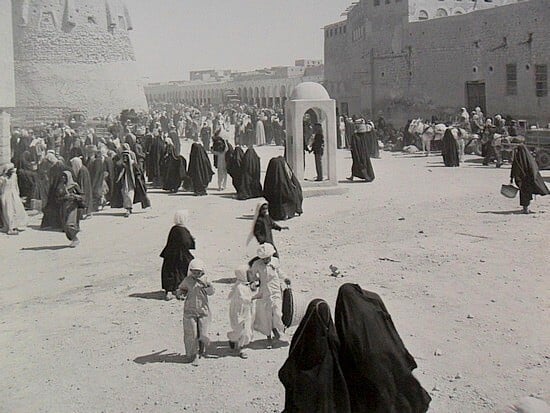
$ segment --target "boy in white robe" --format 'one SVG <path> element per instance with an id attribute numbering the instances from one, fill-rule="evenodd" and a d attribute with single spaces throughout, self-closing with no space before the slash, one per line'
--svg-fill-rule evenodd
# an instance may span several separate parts
<path id="1" fill-rule="evenodd" d="M 262 244 L 257 252 L 258 259 L 252 265 L 249 271 L 249 277 L 260 282 L 260 297 L 256 303 L 256 312 L 253 329 L 267 336 L 268 341 L 272 341 L 272 334 L 275 339 L 279 341 L 284 331 L 284 325 L 282 321 L 282 291 L 290 281 L 284 277 L 280 270 L 279 259 L 272 257 L 275 253 L 275 248 L 269 243 Z"/>
<path id="2" fill-rule="evenodd" d="M 256 282 L 248 282 L 247 277 L 248 266 L 244 265 L 235 270 L 236 279 L 228 298 L 230 300 L 229 315 L 230 323 L 232 331 L 227 333 L 231 348 L 236 350 L 240 357 L 244 359 L 248 358 L 247 354 L 242 349 L 251 342 L 253 335 L 254 309 L 254 300 L 260 298 L 260 295 L 256 293 L 257 287 Z"/>

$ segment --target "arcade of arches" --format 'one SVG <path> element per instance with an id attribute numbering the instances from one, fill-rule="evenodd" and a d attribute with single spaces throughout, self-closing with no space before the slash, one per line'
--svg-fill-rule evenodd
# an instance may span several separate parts
<path id="1" fill-rule="evenodd" d="M 157 84 L 150 84 L 145 87 L 146 96 L 149 103 L 182 103 L 198 105 L 219 104 L 226 103 L 237 99 L 242 103 L 254 105 L 265 108 L 283 108 L 296 86 L 304 80 L 303 77 L 283 79 L 271 79 L 262 81 L 232 82 L 204 84 L 173 83 Z"/>

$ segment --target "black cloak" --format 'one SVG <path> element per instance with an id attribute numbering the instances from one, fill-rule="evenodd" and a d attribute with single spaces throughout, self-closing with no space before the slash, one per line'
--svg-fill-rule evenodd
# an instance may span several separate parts
<path id="1" fill-rule="evenodd" d="M 106 194 L 107 201 L 111 202 L 114 195 L 115 187 L 115 169 L 113 159 L 109 157 L 105 157 L 103 161 L 104 163 L 104 172 L 108 172 L 107 173 L 106 181 L 109 189 L 107 196 Z"/>
<path id="2" fill-rule="evenodd" d="M 335 311 L 335 324 L 341 344 L 340 363 L 347 383 L 352 413 L 422 413 L 427 411 L 431 398 L 411 372 L 417 367 L 414 359 L 408 352 L 395 328 L 390 315 L 380 297 L 373 292 L 362 290 L 358 284 L 344 284 L 339 290 Z"/>
<path id="3" fill-rule="evenodd" d="M 150 180 L 157 180 L 162 177 L 161 168 L 161 163 L 165 154 L 165 149 L 166 145 L 163 139 L 159 136 L 154 137 L 147 157 L 147 164 L 149 165 L 148 178 Z"/>
<path id="4" fill-rule="evenodd" d="M 159 256 L 164 259 L 161 272 L 162 282 L 162 287 L 165 291 L 170 292 L 176 291 L 180 283 L 187 275 L 188 268 L 189 264 L 194 258 L 190 251 L 195 249 L 195 241 L 187 228 L 175 225 L 171 230 L 168 237 L 167 244 Z"/>
<path id="5" fill-rule="evenodd" d="M 69 169 L 60 162 L 56 162 L 48 171 L 48 181 L 49 185 L 48 192 L 48 197 L 46 205 L 43 211 L 43 217 L 41 223 L 41 228 L 63 229 L 62 210 L 63 204 L 58 197 L 58 188 L 64 184 L 63 172 L 69 170 Z"/>
<path id="6" fill-rule="evenodd" d="M 238 194 L 238 199 L 243 200 L 262 197 L 262 193 L 260 159 L 253 147 L 249 147 L 243 157 L 242 162 L 242 178 L 240 191 Z"/>
<path id="7" fill-rule="evenodd" d="M 113 158 L 114 170 L 114 189 L 110 203 L 111 208 L 123 208 L 123 202 L 122 191 L 123 181 L 118 179 L 125 168 L 129 168 L 129 164 L 125 164 L 121 156 L 118 155 Z M 134 188 L 134 195 L 133 204 L 141 203 L 143 209 L 150 207 L 151 203 L 147 195 L 147 189 L 143 172 L 137 163 L 133 162 Z"/>
<path id="8" fill-rule="evenodd" d="M 277 157 L 272 159 L 269 163 L 265 178 L 264 187 L 264 198 L 269 202 L 269 215 L 275 220 L 284 220 L 292 218 L 297 214 L 302 215 L 302 204 L 303 198 L 301 185 L 295 176 L 292 170 L 283 157 Z"/>
<path id="9" fill-rule="evenodd" d="M 444 135 L 442 139 L 442 154 L 445 167 L 459 167 L 460 165 L 459 152 L 457 143 L 454 137 L 450 128 L 445 130 Z"/>
<path id="10" fill-rule="evenodd" d="M 181 155 L 177 155 L 176 148 L 172 145 L 168 145 L 165 157 L 163 163 L 163 190 L 176 192 L 180 187 L 183 181 L 187 176 L 187 160 Z"/>
<path id="11" fill-rule="evenodd" d="M 316 299 L 310 302 L 305 315 L 292 338 L 288 358 L 279 371 L 279 378 L 285 388 L 285 413 L 303 412 L 334 413 L 347 413 L 351 412 L 349 397 L 343 372 L 339 362 L 339 350 L 340 344 L 331 315 L 329 306 L 324 300 Z"/>
<path id="12" fill-rule="evenodd" d="M 242 169 L 244 153 L 241 147 L 237 147 L 230 153 L 227 165 L 227 169 L 228 173 L 232 178 L 232 183 L 234 187 L 237 192 L 237 196 L 239 196 L 240 190 L 242 183 L 242 177 L 243 173 Z"/>
<path id="13" fill-rule="evenodd" d="M 84 195 L 84 204 L 87 206 L 84 210 L 88 212 L 92 212 L 93 200 L 93 192 L 90 174 L 88 169 L 86 166 L 82 165 L 81 169 L 79 170 L 78 175 L 75 175 L 73 170 L 73 177 L 75 178 L 75 182 L 78 184 L 80 192 Z"/>
<path id="14" fill-rule="evenodd" d="M 193 143 L 191 148 L 188 174 L 191 178 L 193 185 L 195 195 L 205 195 L 207 194 L 206 190 L 211 181 L 214 174 L 211 164 L 205 149 L 203 146 L 197 143 Z"/>
<path id="15" fill-rule="evenodd" d="M 371 132 L 365 132 L 369 156 L 369 157 L 374 158 L 379 158 L 380 156 L 378 142 L 377 136 L 374 130 L 369 131 Z"/>
<path id="16" fill-rule="evenodd" d="M 524 145 L 520 144 L 514 151 L 514 158 L 511 171 L 511 179 L 513 179 L 520 190 L 520 204 L 527 207 L 532 199 L 532 195 L 536 194 L 544 196 L 550 194 L 544 180 L 540 174 L 538 166 L 535 160 Z"/>
<path id="17" fill-rule="evenodd" d="M 352 164 L 352 177 L 363 179 L 367 182 L 371 182 L 375 180 L 375 175 L 369 155 L 368 140 L 366 133 L 354 133 L 351 138 L 351 151 L 353 163 Z"/>
<path id="18" fill-rule="evenodd" d="M 103 194 L 105 178 L 105 166 L 102 157 L 95 157 L 89 164 L 89 170 L 91 182 L 92 194 L 92 203 L 88 205 L 88 212 L 96 212 L 98 211 Z"/>

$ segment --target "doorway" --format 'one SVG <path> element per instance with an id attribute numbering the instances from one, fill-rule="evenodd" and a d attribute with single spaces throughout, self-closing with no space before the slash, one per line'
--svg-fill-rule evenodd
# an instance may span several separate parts
<path id="1" fill-rule="evenodd" d="M 476 107 L 480 107 L 483 112 L 487 114 L 486 107 L 486 90 L 484 81 L 471 81 L 466 83 L 466 104 L 469 111 L 473 111 Z"/>

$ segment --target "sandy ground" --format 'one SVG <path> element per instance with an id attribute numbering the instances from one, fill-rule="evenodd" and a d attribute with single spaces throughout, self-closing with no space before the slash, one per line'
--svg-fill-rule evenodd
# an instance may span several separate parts
<path id="1" fill-rule="evenodd" d="M 276 374 L 287 356 L 288 346 L 268 350 L 262 336 L 256 338 L 247 361 L 232 356 L 227 347 L 229 280 L 234 268 L 251 256 L 244 243 L 251 224 L 250 217 L 257 201 L 233 201 L 230 188 L 222 194 L 212 190 L 208 197 L 196 198 L 187 194 L 168 195 L 151 189 L 152 210 L 123 219 L 121 210 L 107 210 L 82 223 L 81 246 L 69 250 L 63 233 L 38 231 L 40 216 L 33 217 L 31 227 L 17 238 L 0 234 L 0 412 L 278 412 L 284 408 L 284 390 Z M 349 190 L 345 195 L 306 198 L 303 216 L 289 221 L 290 231 L 274 234 L 285 272 L 293 279 L 294 288 L 305 296 L 325 298 L 333 308 L 338 288 L 344 282 L 356 283 L 381 294 L 407 347 L 419 364 L 415 374 L 432 396 L 431 412 L 486 412 L 527 395 L 548 396 L 550 302 L 548 261 L 550 197 L 536 199 L 532 216 L 518 215 L 518 200 L 509 200 L 499 195 L 500 184 L 508 182 L 509 166 L 499 169 L 483 167 L 470 156 L 461 168 L 442 168 L 441 157 L 382 153 L 383 159 L 373 161 L 377 177 L 375 183 L 341 183 Z M 189 227 L 197 240 L 197 254 L 208 262 L 209 275 L 217 290 L 211 301 L 213 314 L 211 358 L 201 360 L 199 367 L 182 364 L 182 302 L 160 300 L 160 256 L 175 210 L 182 208 L 192 211 Z M 338 151 L 339 176 L 344 179 L 352 162 L 348 151 Z M 280 148 L 259 148 L 264 171 L 271 156 L 281 153 Z M 332 264 L 347 272 L 346 278 L 334 279 L 327 268 Z M 308 159 L 307 176 L 313 177 L 312 159 Z"/>

